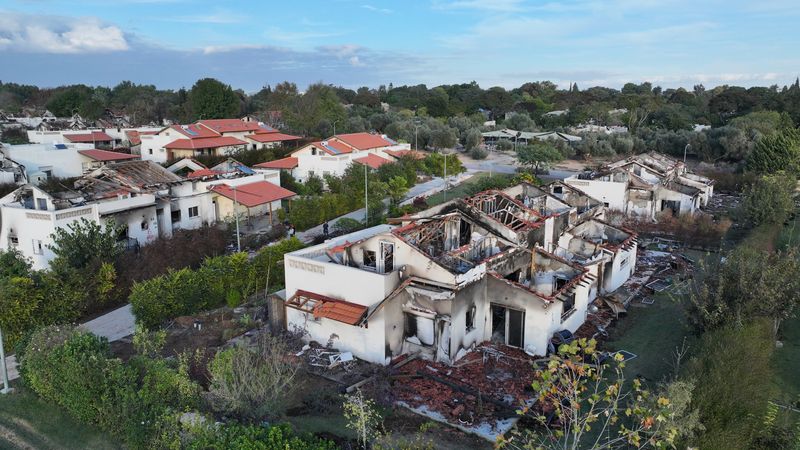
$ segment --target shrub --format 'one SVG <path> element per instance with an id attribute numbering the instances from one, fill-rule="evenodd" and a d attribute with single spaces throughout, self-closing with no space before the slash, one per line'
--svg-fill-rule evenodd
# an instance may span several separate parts
<path id="1" fill-rule="evenodd" d="M 479 160 L 485 159 L 488 155 L 488 151 L 480 147 L 476 147 L 469 151 L 469 153 L 470 157 L 474 159 Z"/>
<path id="2" fill-rule="evenodd" d="M 248 420 L 256 420 L 279 417 L 283 414 L 288 397 L 296 386 L 294 379 L 299 367 L 287 359 L 288 347 L 283 341 L 268 334 L 262 334 L 253 346 L 235 346 L 217 353 L 210 366 L 210 371 L 212 378 L 209 390 L 212 407 L 217 411 Z"/>
<path id="3" fill-rule="evenodd" d="M 783 172 L 779 172 L 775 174 L 762 176 L 750 186 L 744 196 L 741 206 L 745 221 L 752 226 L 757 226 L 763 224 L 783 224 L 795 208 L 793 196 L 796 186 L 796 181 L 794 177 Z"/>
<path id="4" fill-rule="evenodd" d="M 334 450 L 338 448 L 333 442 L 309 436 L 297 436 L 288 425 L 280 425 L 269 427 L 254 425 L 243 425 L 234 423 L 224 425 L 220 424 L 212 425 L 203 423 L 181 426 L 174 417 L 170 426 L 166 427 L 156 443 L 157 448 L 181 449 L 190 450 L 227 449 L 270 450 Z"/>
<path id="5" fill-rule="evenodd" d="M 345 217 L 345 218 L 340 219 L 333 225 L 333 229 L 336 234 L 345 234 L 353 232 L 363 228 L 363 224 L 361 221 L 354 219 Z"/>

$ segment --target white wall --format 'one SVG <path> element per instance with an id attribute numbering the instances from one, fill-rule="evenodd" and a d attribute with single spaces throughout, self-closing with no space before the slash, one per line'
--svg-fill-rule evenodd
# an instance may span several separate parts
<path id="1" fill-rule="evenodd" d="M 582 180 L 575 177 L 569 177 L 564 180 L 565 183 L 576 188 L 581 190 L 590 196 L 605 203 L 608 203 L 608 208 L 624 212 L 626 205 L 626 189 L 627 183 L 619 182 L 612 182 L 593 180 Z"/>
<path id="2" fill-rule="evenodd" d="M 53 144 L 4 145 L 3 150 L 8 157 L 25 166 L 26 172 L 29 176 L 49 169 L 54 177 L 77 177 L 82 175 L 89 166 L 94 164 L 94 160 L 78 153 L 78 150 L 85 150 L 95 148 L 90 144 L 65 144 L 69 148 L 63 149 L 56 149 Z"/>

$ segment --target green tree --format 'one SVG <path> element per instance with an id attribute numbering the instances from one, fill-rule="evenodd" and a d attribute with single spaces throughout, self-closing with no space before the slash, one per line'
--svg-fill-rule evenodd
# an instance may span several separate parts
<path id="1" fill-rule="evenodd" d="M 480 130 L 476 128 L 471 128 L 465 132 L 464 144 L 466 151 L 471 151 L 476 148 L 480 146 L 482 140 L 482 136 Z"/>
<path id="2" fill-rule="evenodd" d="M 387 181 L 388 192 L 392 202 L 392 204 L 396 205 L 400 203 L 409 189 L 407 182 L 405 178 L 401 176 L 396 176 Z"/>
<path id="3" fill-rule="evenodd" d="M 124 248 L 117 238 L 120 231 L 119 227 L 111 222 L 103 226 L 83 218 L 70 224 L 65 228 L 58 228 L 51 236 L 54 243 L 48 247 L 56 255 L 51 265 L 65 265 L 77 269 L 83 269 L 93 263 L 100 261 L 110 261 L 123 252 Z"/>
<path id="4" fill-rule="evenodd" d="M 542 169 L 555 162 L 561 161 L 563 158 L 562 154 L 549 143 L 539 142 L 526 145 L 517 148 L 517 159 L 520 164 L 533 169 L 534 173 L 538 173 Z"/>
<path id="5" fill-rule="evenodd" d="M 240 102 L 239 98 L 230 86 L 212 78 L 205 78 L 197 81 L 189 92 L 187 97 L 189 114 L 196 119 L 216 119 L 236 117 L 240 112 Z"/>
<path id="6" fill-rule="evenodd" d="M 560 347 L 557 354 L 552 356 L 545 367 L 535 370 L 532 386 L 537 401 L 533 407 L 524 407 L 521 412 L 539 424 L 539 429 L 523 432 L 515 439 L 502 439 L 499 444 L 510 447 L 533 449 L 575 449 L 659 448 L 671 446 L 679 436 L 677 425 L 686 408 L 686 402 L 678 408 L 669 398 L 646 390 L 637 378 L 627 384 L 623 372 L 624 365 L 621 355 L 617 354 L 611 362 L 602 362 L 594 340 L 581 339 Z M 553 415 L 552 421 L 547 415 L 551 410 Z"/>
<path id="7" fill-rule="evenodd" d="M 764 175 L 754 182 L 745 193 L 741 206 L 742 213 L 745 220 L 750 226 L 758 226 L 764 224 L 783 224 L 794 210 L 794 193 L 796 185 L 796 181 L 794 177 L 783 172 L 778 172 L 772 175 Z"/>
<path id="8" fill-rule="evenodd" d="M 781 132 L 763 136 L 759 139 L 754 148 L 749 154 L 746 159 L 746 165 L 748 169 L 760 173 L 769 174 L 781 171 L 785 171 L 796 176 L 800 174 L 800 130 L 792 129 L 785 129 Z"/>

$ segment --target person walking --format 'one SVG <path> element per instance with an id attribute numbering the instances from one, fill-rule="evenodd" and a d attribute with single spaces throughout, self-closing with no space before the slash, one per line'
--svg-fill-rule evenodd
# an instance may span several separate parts
<path id="1" fill-rule="evenodd" d="M 329 234 L 329 225 L 327 221 L 323 223 L 323 234 L 325 238 L 327 238 Z"/>

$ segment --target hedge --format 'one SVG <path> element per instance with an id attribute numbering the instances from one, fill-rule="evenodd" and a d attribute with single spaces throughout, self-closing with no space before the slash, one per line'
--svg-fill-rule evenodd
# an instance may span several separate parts
<path id="1" fill-rule="evenodd" d="M 278 289 L 283 285 L 284 267 L 278 263 L 285 253 L 297 250 L 305 246 L 296 238 L 291 238 L 271 246 L 264 247 L 252 258 L 243 253 L 207 258 L 197 270 L 185 269 L 171 271 L 161 276 L 134 284 L 129 298 L 137 322 L 149 329 L 156 328 L 169 319 L 225 305 L 235 307 L 245 299 L 259 290 L 267 288 L 267 282 L 271 291 Z"/>

